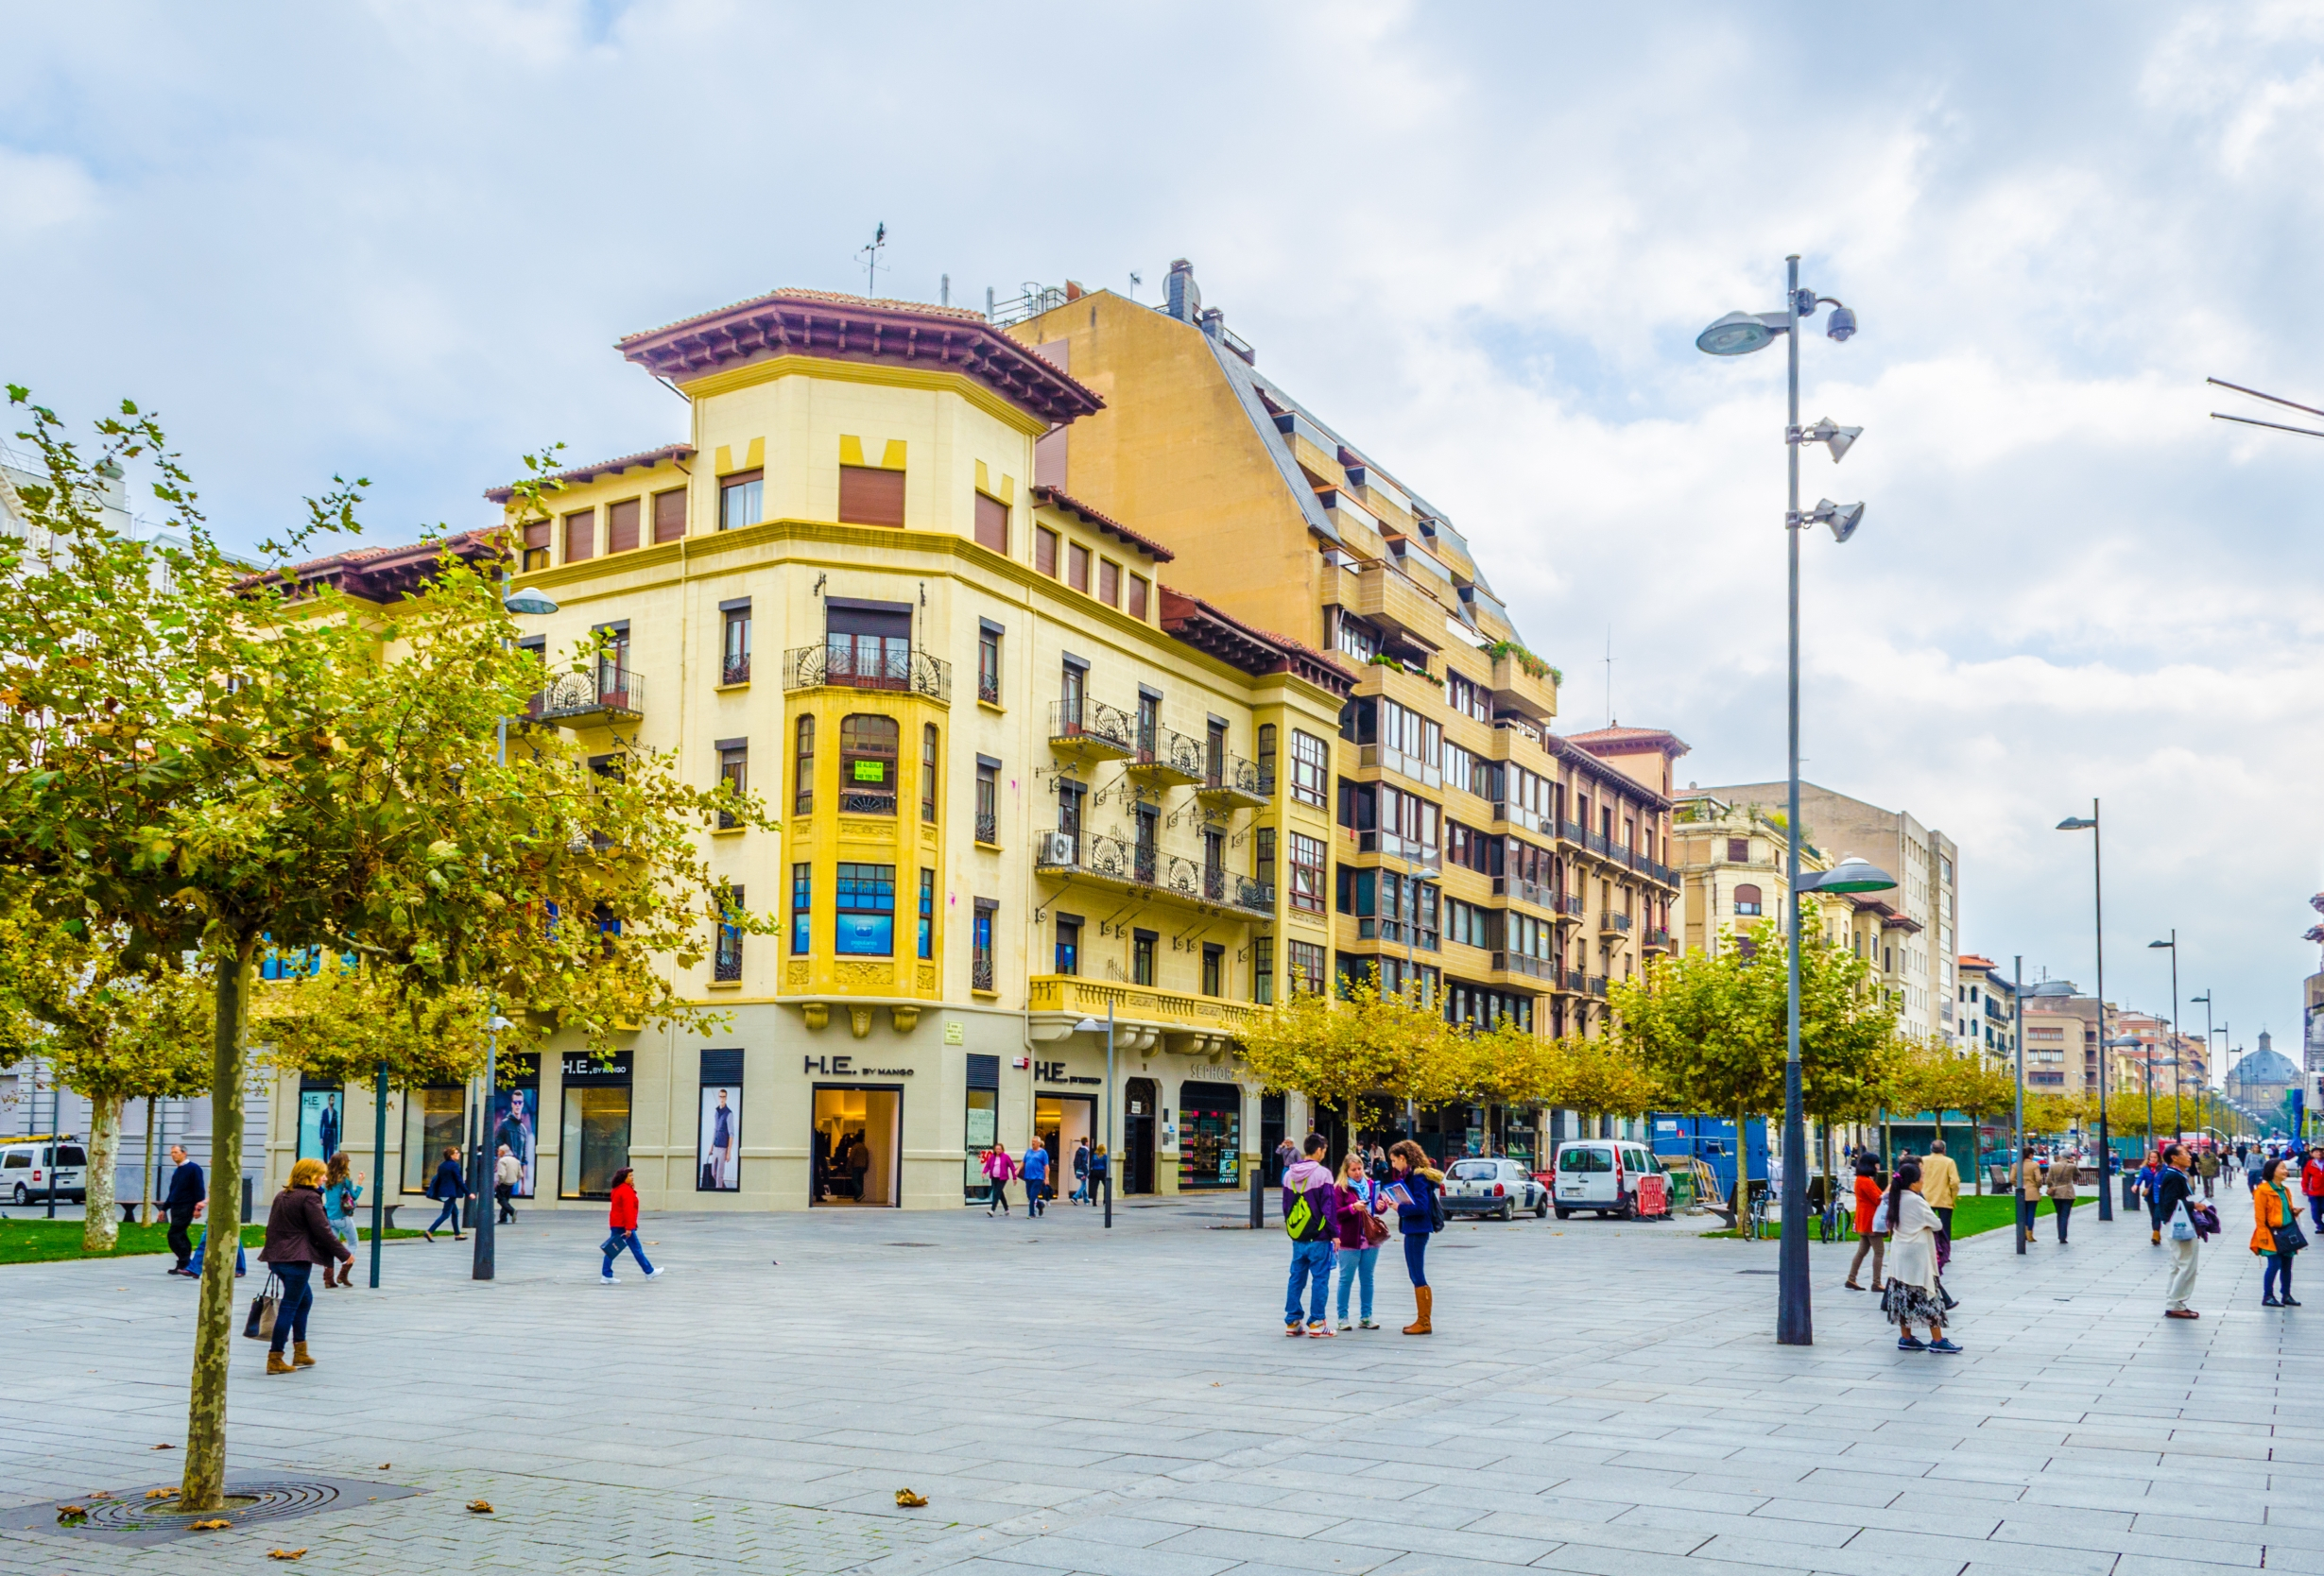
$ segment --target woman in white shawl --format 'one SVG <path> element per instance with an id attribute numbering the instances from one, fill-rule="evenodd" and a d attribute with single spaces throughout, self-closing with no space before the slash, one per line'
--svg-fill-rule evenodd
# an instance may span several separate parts
<path id="1" fill-rule="evenodd" d="M 1899 1349 L 1954 1354 L 1963 1349 L 1943 1335 L 1946 1311 L 1955 1305 L 1938 1279 L 1937 1233 L 1939 1220 L 1921 1195 L 1921 1173 L 1917 1161 L 1901 1160 L 1892 1178 L 1885 1204 L 1890 1241 L 1886 1280 L 1882 1302 L 1884 1314 L 1900 1328 Z M 1931 1337 L 1926 1344 L 1914 1337 L 1913 1325 L 1927 1324 Z"/>

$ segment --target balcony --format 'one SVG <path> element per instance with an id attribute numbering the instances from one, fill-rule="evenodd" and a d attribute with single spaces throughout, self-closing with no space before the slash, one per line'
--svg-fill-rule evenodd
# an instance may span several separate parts
<path id="1" fill-rule="evenodd" d="M 1493 877 L 1492 886 L 1494 895 L 1553 912 L 1557 912 L 1558 900 L 1552 888 L 1546 884 L 1511 877 Z"/>
<path id="2" fill-rule="evenodd" d="M 1441 848 L 1423 846 L 1418 840 L 1382 831 L 1366 831 L 1353 833 L 1359 853 L 1379 855 L 1399 861 L 1415 869 L 1440 871 L 1442 867 Z"/>
<path id="3" fill-rule="evenodd" d="M 918 648 L 881 655 L 865 653 L 851 645 L 816 645 L 789 650 L 784 658 L 783 687 L 786 692 L 830 687 L 917 694 L 949 706 L 951 691 L 951 664 Z"/>
<path id="4" fill-rule="evenodd" d="M 1546 726 L 1557 715 L 1557 692 L 1555 682 L 1548 675 L 1545 664 L 1534 662 L 1544 669 L 1539 677 L 1526 670 L 1525 660 L 1513 651 L 1493 659 L 1490 684 L 1497 710 L 1512 711 Z"/>
<path id="5" fill-rule="evenodd" d="M 558 676 L 528 700 L 527 716 L 536 721 L 577 724 L 634 720 L 642 715 L 643 677 L 631 668 L 596 662 L 584 671 Z"/>
<path id="6" fill-rule="evenodd" d="M 1272 783 L 1263 779 L 1254 762 L 1228 753 L 1208 763 L 1203 781 L 1197 786 L 1196 797 L 1206 804 L 1223 808 L 1263 808 L 1272 797 Z"/>
<path id="7" fill-rule="evenodd" d="M 1494 820 L 1542 835 L 1553 835 L 1554 822 L 1551 817 L 1541 815 L 1520 805 L 1504 801 L 1496 801 L 1491 808 Z"/>
<path id="8" fill-rule="evenodd" d="M 1044 874 L 1076 875 L 1122 891 L 1176 899 L 1195 906 L 1237 910 L 1254 916 L 1271 916 L 1274 909 L 1274 885 L 1110 834 L 1052 831 L 1036 835 L 1036 870 Z"/>
<path id="9" fill-rule="evenodd" d="M 1523 975 L 1555 985 L 1558 981 L 1559 970 L 1556 964 L 1517 952 L 1497 951 L 1492 954 L 1491 968 L 1497 971 Z"/>
<path id="10" fill-rule="evenodd" d="M 1601 935 L 1627 935 L 1632 928 L 1632 916 L 1607 910 L 1600 915 L 1598 927 Z"/>
<path id="11" fill-rule="evenodd" d="M 1359 746 L 1359 766 L 1366 768 L 1376 768 L 1395 773 L 1428 789 L 1441 789 L 1442 774 L 1439 767 L 1422 757 L 1376 744 Z"/>
<path id="12" fill-rule="evenodd" d="M 1678 884 L 1678 873 L 1670 867 L 1642 856 L 1633 861 L 1633 866 L 1650 880 L 1666 886 L 1676 888 Z"/>
<path id="13" fill-rule="evenodd" d="M 1207 776 L 1206 748 L 1202 743 L 1168 728 L 1157 727 L 1149 731 L 1141 730 L 1135 738 L 1136 747 L 1126 768 L 1131 776 L 1147 783 L 1163 787 L 1203 782 Z"/>
<path id="14" fill-rule="evenodd" d="M 1561 820 L 1557 823 L 1557 834 L 1562 839 L 1578 847 L 1586 844 L 1586 830 L 1580 823 L 1569 820 Z"/>
<path id="15" fill-rule="evenodd" d="M 1551 906 L 1560 919 L 1577 921 L 1584 916 L 1584 904 L 1581 897 L 1570 895 L 1554 900 Z"/>
<path id="16" fill-rule="evenodd" d="M 1671 936 L 1666 928 L 1648 928 L 1641 934 L 1641 947 L 1648 952 L 1666 952 L 1672 950 Z"/>
<path id="17" fill-rule="evenodd" d="M 1055 752 L 1089 762 L 1128 759 L 1137 753 L 1135 720 L 1128 714 L 1104 703 L 1085 697 L 1054 701 L 1050 706 L 1049 741 Z"/>
<path id="18" fill-rule="evenodd" d="M 1027 980 L 1027 1009 L 1036 1041 L 1064 1038 L 1085 1018 L 1115 1019 L 1117 1041 L 1139 1051 L 1158 1043 L 1165 1050 L 1199 1054 L 1216 1053 L 1248 1030 L 1260 1008 L 1218 998 L 1077 976 L 1038 975 Z"/>
<path id="19" fill-rule="evenodd" d="M 1375 562 L 1359 567 L 1354 573 L 1353 612 L 1392 628 L 1421 648 L 1433 652 L 1444 645 L 1448 609 L 1402 572 L 1385 563 Z"/>
<path id="20" fill-rule="evenodd" d="M 1587 994 L 1602 999 L 1608 997 L 1608 977 L 1594 975 L 1587 977 Z"/>

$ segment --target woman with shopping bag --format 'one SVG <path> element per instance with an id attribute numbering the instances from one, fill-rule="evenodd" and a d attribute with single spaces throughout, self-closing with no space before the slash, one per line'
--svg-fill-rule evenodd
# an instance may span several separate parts
<path id="1" fill-rule="evenodd" d="M 2298 1307 L 2302 1305 L 2291 1295 L 2293 1257 L 2307 1245 L 2284 1176 L 2288 1162 L 2281 1157 L 2267 1159 L 2253 1193 L 2255 1224 L 2250 1242 L 2251 1250 L 2264 1258 L 2263 1307 Z"/>
<path id="2" fill-rule="evenodd" d="M 269 1208 L 260 1261 L 267 1264 L 283 1290 L 275 1311 L 266 1371 L 271 1376 L 316 1365 L 306 1344 L 308 1318 L 314 1298 L 310 1276 L 316 1266 L 353 1261 L 353 1253 L 334 1231 L 320 1192 L 327 1172 L 323 1161 L 310 1156 L 294 1163 L 288 1185 L 276 1195 Z M 294 1353 L 289 1362 L 283 1358 L 286 1341 Z"/>

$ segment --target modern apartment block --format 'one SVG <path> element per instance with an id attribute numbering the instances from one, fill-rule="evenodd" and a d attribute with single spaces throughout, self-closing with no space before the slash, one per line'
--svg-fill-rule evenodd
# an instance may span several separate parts
<path id="1" fill-rule="evenodd" d="M 1334 767 L 1334 972 L 1418 986 L 1457 1020 L 1483 1025 L 1506 1017 L 1546 1035 L 1597 1032 L 1609 985 L 1669 944 L 1676 875 L 1670 864 L 1671 762 L 1687 746 L 1659 729 L 1613 728 L 1558 736 L 1558 672 L 1529 649 L 1464 538 L 1442 510 L 1257 367 L 1257 352 L 1203 305 L 1189 265 L 1178 263 L 1160 309 L 1076 286 L 1047 292 L 1009 332 L 1042 359 L 1102 396 L 1106 407 L 1046 435 L 1036 446 L 1036 480 L 1138 524 L 1177 552 L 1172 583 L 1260 627 L 1284 631 L 1334 653 L 1357 677 L 1341 713 Z"/>
<path id="2" fill-rule="evenodd" d="M 1951 1039 L 1955 994 L 1955 934 L 1958 882 L 1957 848 L 1944 833 L 1925 827 L 1908 813 L 1890 811 L 1803 780 L 1800 801 L 1806 837 L 1836 861 L 1857 855 L 1892 874 L 1899 883 L 1895 891 L 1875 895 L 1901 923 L 1885 928 L 1879 943 L 1884 977 L 1896 993 L 1904 1033 L 1927 1039 Z M 1706 789 L 1720 800 L 1764 806 L 1780 815 L 1787 803 L 1787 784 L 1778 781 Z"/>

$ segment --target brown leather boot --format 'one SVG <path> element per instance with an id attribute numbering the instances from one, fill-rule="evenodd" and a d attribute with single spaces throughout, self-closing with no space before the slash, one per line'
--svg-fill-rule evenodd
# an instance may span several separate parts
<path id="1" fill-rule="evenodd" d="M 1403 1328 L 1403 1332 L 1408 1335 L 1423 1335 L 1432 1333 L 1433 1288 L 1426 1286 L 1415 1287 L 1417 1315 L 1415 1322 Z"/>
<path id="2" fill-rule="evenodd" d="M 269 1350 L 266 1371 L 269 1375 L 290 1373 L 294 1371 L 292 1364 L 284 1360 L 284 1354 L 278 1350 Z"/>
<path id="3" fill-rule="evenodd" d="M 293 1345 L 293 1353 L 292 1363 L 293 1367 L 311 1367 L 316 1365 L 315 1361 L 309 1353 L 307 1344 L 303 1341 L 294 1341 Z"/>

